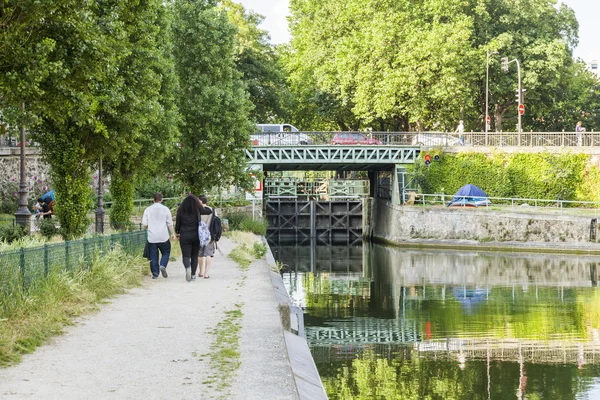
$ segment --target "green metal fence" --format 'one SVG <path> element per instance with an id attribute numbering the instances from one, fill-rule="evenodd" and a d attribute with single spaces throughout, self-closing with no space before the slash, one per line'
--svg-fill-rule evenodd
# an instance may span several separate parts
<path id="1" fill-rule="evenodd" d="M 133 231 L 64 242 L 29 248 L 22 248 L 8 251 L 0 252 L 0 298 L 11 294 L 16 288 L 25 289 L 48 276 L 53 270 L 63 270 L 84 269 L 89 267 L 95 255 L 104 253 L 119 246 L 128 254 L 142 254 L 147 238 L 147 231 Z"/>

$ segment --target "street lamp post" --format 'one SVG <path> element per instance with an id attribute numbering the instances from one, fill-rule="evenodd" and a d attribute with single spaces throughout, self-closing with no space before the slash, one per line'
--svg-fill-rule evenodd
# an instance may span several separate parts
<path id="1" fill-rule="evenodd" d="M 492 52 L 487 51 L 486 54 L 486 85 L 485 106 L 485 132 L 487 133 L 489 129 L 488 121 L 489 115 L 489 104 L 488 100 L 489 96 L 489 57 L 492 55 L 498 54 L 497 50 Z"/>
<path id="2" fill-rule="evenodd" d="M 28 234 L 30 231 L 30 220 L 31 214 L 28 207 L 27 196 L 26 169 L 25 146 L 26 146 L 25 139 L 25 133 L 24 124 L 22 121 L 20 128 L 20 172 L 19 207 L 15 214 L 16 223 L 24 227 Z M 24 115 L 25 104 L 21 102 L 21 111 Z"/>

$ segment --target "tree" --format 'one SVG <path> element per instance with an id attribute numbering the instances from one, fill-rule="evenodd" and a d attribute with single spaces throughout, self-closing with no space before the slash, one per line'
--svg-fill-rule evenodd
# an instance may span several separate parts
<path id="1" fill-rule="evenodd" d="M 176 87 L 170 31 L 170 9 L 164 6 L 160 0 L 148 0 L 140 3 L 130 2 L 116 2 L 114 10 L 118 13 L 122 36 L 119 39 L 120 51 L 117 72 L 102 84 L 108 95 L 101 100 L 98 118 L 106 125 L 107 135 L 100 138 L 99 148 L 103 149 L 102 157 L 106 160 L 106 168 L 111 176 L 110 186 L 114 201 L 110 215 L 111 225 L 120 228 L 127 226 L 132 213 L 135 184 L 139 177 L 147 176 L 158 170 L 164 158 L 174 149 L 178 118 L 174 97 Z"/>
<path id="2" fill-rule="evenodd" d="M 175 163 L 176 175 L 196 193 L 215 187 L 237 183 L 250 184 L 250 177 L 245 170 L 247 165 L 245 151 L 249 144 L 249 134 L 253 129 L 248 117 L 252 107 L 240 72 L 236 68 L 235 28 L 229 23 L 226 11 L 217 8 L 214 1 L 176 0 L 174 4 L 174 23 L 173 36 L 175 65 L 180 85 L 177 102 L 182 118 L 180 126 L 181 140 Z"/>
<path id="3" fill-rule="evenodd" d="M 265 30 L 259 29 L 258 25 L 263 21 L 264 17 L 253 12 L 246 11 L 243 6 L 230 0 L 219 3 L 227 12 L 229 21 L 236 29 L 235 39 L 236 53 L 236 69 L 242 73 L 242 78 L 247 88 L 251 101 L 254 106 L 250 114 L 250 119 L 258 123 L 268 123 L 285 122 L 283 115 L 283 107 L 289 91 L 276 52 L 270 43 L 268 34 Z"/>
<path id="4" fill-rule="evenodd" d="M 117 55 L 115 45 L 118 41 L 106 32 L 115 26 L 115 14 L 105 13 L 107 3 L 88 0 L 29 1 L 23 0 L 4 4 L 0 10 L 0 18 L 8 24 L 3 26 L 7 45 L 2 46 L 2 72 L 0 82 L 3 95 L 3 106 L 14 107 L 19 103 L 25 103 L 28 114 L 20 114 L 18 123 L 27 123 L 36 141 L 41 145 L 43 154 L 50 165 L 57 201 L 55 211 L 60 221 L 62 235 L 66 238 L 77 237 L 88 230 L 88 213 L 91 208 L 90 167 L 91 157 L 98 153 L 92 145 L 97 137 L 106 134 L 105 126 L 96 118 L 101 93 L 98 89 L 107 78 L 113 74 Z"/>
<path id="5" fill-rule="evenodd" d="M 344 1 L 290 0 L 292 41 L 283 59 L 295 94 L 302 103 L 301 108 L 314 115 L 312 121 L 319 122 L 319 116 L 343 129 L 371 127 L 375 130 L 451 130 L 459 119 L 466 120 L 466 129 L 482 129 L 485 112 L 486 54 L 495 50 L 502 56 L 520 60 L 522 70 L 522 85 L 526 89 L 527 109 L 523 122 L 524 129 L 572 129 L 577 118 L 587 118 L 590 125 L 598 111 L 597 90 L 591 77 L 572 61 L 572 50 L 576 43 L 578 26 L 572 10 L 564 5 L 557 6 L 555 0 L 528 0 L 516 2 L 509 0 L 450 0 L 394 1 L 356 0 Z M 498 56 L 490 59 L 490 96 L 496 129 L 500 130 L 504 121 L 517 119 L 517 103 L 515 97 L 517 86 L 516 74 L 512 65 L 510 74 L 500 73 Z"/>
<path id="6" fill-rule="evenodd" d="M 461 109 L 469 105 L 473 88 L 464 82 L 470 81 L 473 53 L 469 45 L 472 20 L 462 13 L 458 1 L 444 2 L 443 8 L 440 1 L 430 0 L 421 2 L 401 1 L 395 2 L 359 1 L 343 2 L 335 0 L 323 3 L 316 1 L 291 1 L 292 55 L 294 62 L 287 66 L 293 78 L 314 77 L 321 98 L 334 99 L 336 104 L 351 112 L 356 121 L 343 124 L 355 128 L 360 125 L 378 128 L 395 127 L 407 128 L 432 126 L 440 123 L 450 125 L 458 118 Z"/>

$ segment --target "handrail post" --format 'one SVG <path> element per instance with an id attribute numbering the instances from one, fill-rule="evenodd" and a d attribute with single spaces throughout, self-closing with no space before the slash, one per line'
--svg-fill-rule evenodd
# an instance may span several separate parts
<path id="1" fill-rule="evenodd" d="M 22 290 L 26 289 L 25 288 L 25 250 L 22 246 L 20 249 L 20 265 Z"/>
<path id="2" fill-rule="evenodd" d="M 69 263 L 70 265 L 69 258 L 69 253 L 70 241 L 65 241 L 65 264 L 66 270 L 69 270 Z"/>
<path id="3" fill-rule="evenodd" d="M 47 277 L 49 273 L 48 251 L 48 245 L 46 242 L 44 245 L 44 276 Z"/>

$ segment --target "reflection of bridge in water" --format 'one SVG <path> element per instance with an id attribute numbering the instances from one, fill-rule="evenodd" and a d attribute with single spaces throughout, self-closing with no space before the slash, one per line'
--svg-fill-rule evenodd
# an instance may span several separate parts
<path id="1" fill-rule="evenodd" d="M 414 340 L 391 342 L 376 342 L 370 341 L 375 337 L 361 336 L 354 332 L 351 337 L 337 334 L 335 338 L 330 341 L 324 338 L 331 332 L 324 332 L 320 329 L 308 328 L 307 333 L 307 338 L 311 346 L 311 351 L 317 361 L 331 361 L 353 359 L 368 348 L 379 354 L 388 354 L 391 359 L 398 352 L 410 352 L 411 356 L 429 359 L 463 362 L 483 360 L 541 364 L 575 364 L 580 365 L 591 364 L 596 365 L 600 364 L 600 340 L 587 341 L 567 340 L 562 339 L 552 340 L 476 338 L 449 338 L 418 341 Z M 405 338 L 410 339 L 410 334 L 406 334 Z"/>

